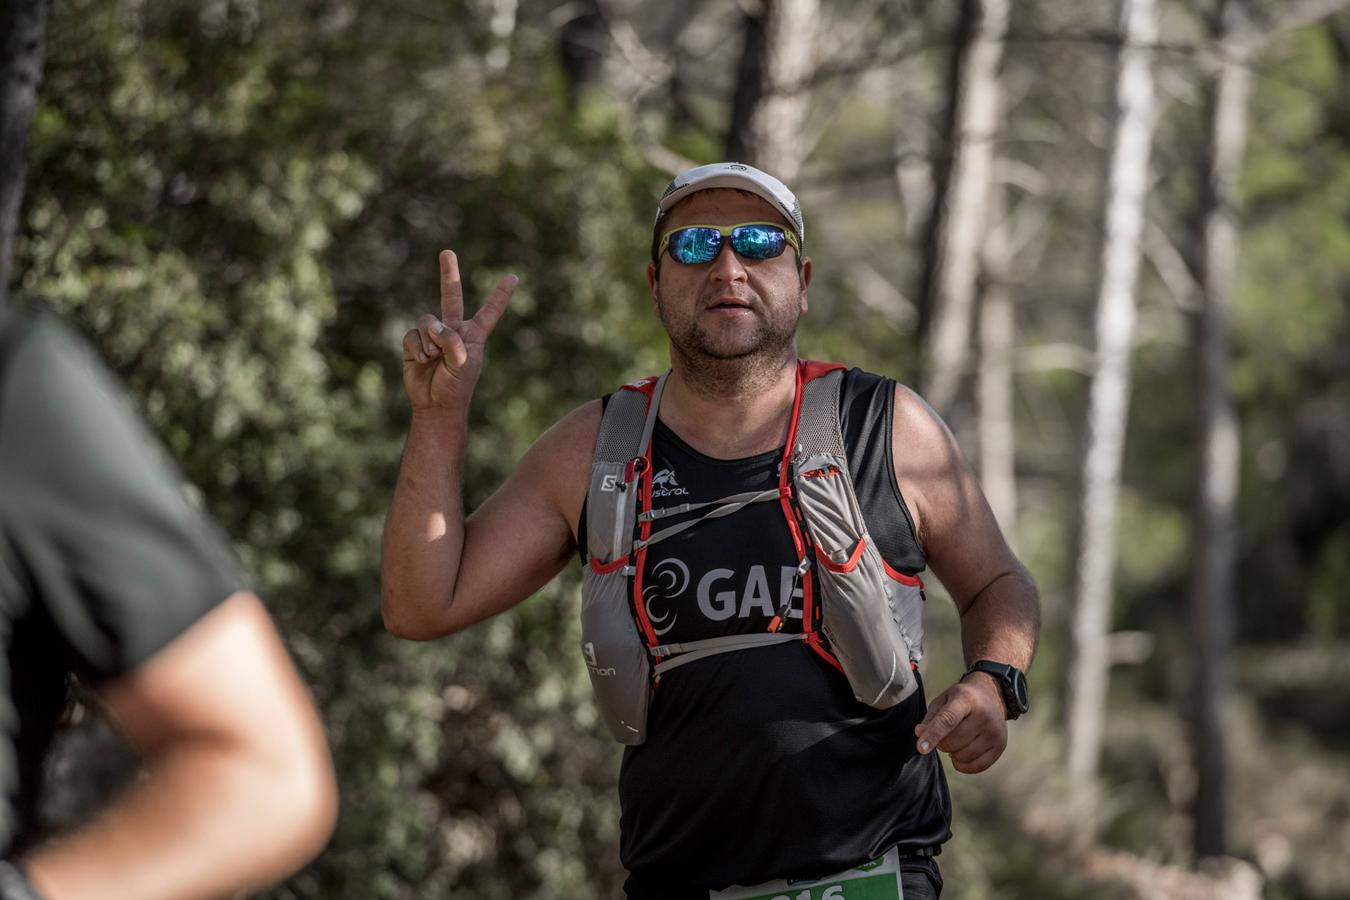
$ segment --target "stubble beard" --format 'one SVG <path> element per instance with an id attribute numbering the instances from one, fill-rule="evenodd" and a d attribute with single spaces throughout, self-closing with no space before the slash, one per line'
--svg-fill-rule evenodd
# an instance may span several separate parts
<path id="1" fill-rule="evenodd" d="M 796 358 L 795 333 L 801 316 L 799 294 L 794 304 L 775 315 L 761 302 L 756 302 L 752 310 L 754 325 L 748 332 L 728 330 L 718 335 L 706 327 L 702 301 L 688 318 L 683 320 L 671 314 L 671 306 L 662 297 L 658 303 L 658 314 L 670 340 L 672 356 L 694 388 L 709 396 L 734 396 L 757 390 L 761 384 L 773 382 L 783 366 Z"/>

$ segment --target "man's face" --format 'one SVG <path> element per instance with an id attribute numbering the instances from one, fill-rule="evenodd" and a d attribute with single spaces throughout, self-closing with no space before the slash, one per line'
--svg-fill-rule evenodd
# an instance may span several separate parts
<path id="1" fill-rule="evenodd" d="M 701 359 L 727 360 L 748 357 L 781 356 L 792 343 L 799 318 L 807 311 L 807 288 L 811 274 L 811 260 L 803 258 L 799 273 L 795 251 L 790 246 L 778 257 L 765 260 L 743 259 L 733 251 L 727 238 L 717 258 L 707 264 L 685 265 L 664 254 L 660 267 L 648 264 L 648 280 L 658 315 L 669 336 L 674 350 L 692 363 Z M 763 199 L 729 189 L 711 189 L 695 193 L 678 204 L 662 224 L 662 234 L 688 225 L 731 225 L 759 221 L 777 223 L 790 230 L 787 220 Z"/>

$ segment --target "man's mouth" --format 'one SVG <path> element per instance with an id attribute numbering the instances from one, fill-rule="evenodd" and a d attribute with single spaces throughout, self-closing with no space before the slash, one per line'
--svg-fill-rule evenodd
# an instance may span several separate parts
<path id="1" fill-rule="evenodd" d="M 710 310 L 727 309 L 749 309 L 751 305 L 749 301 L 745 299 L 733 296 L 723 296 L 714 299 L 706 308 Z"/>

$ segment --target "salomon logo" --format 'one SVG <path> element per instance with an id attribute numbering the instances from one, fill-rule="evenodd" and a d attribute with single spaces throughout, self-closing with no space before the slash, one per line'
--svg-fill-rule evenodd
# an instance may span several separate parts
<path id="1" fill-rule="evenodd" d="M 652 478 L 652 495 L 653 499 L 675 496 L 688 496 L 689 490 L 680 486 L 672 469 L 663 469 L 655 474 Z"/>
<path id="2" fill-rule="evenodd" d="M 616 490 L 618 486 L 618 475 L 606 475 L 602 477 L 601 488 L 602 492 L 612 492 Z"/>
<path id="3" fill-rule="evenodd" d="M 586 642 L 583 646 L 583 652 L 587 662 L 588 669 L 595 675 L 601 677 L 611 676 L 616 674 L 616 669 L 612 667 L 604 668 L 599 666 L 594 644 L 591 642 Z"/>

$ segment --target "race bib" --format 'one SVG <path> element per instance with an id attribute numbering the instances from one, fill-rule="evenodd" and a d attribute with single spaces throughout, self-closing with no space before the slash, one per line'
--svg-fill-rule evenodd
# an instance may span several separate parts
<path id="1" fill-rule="evenodd" d="M 722 891 L 709 891 L 710 900 L 903 900 L 898 850 L 893 848 L 882 856 L 869 862 L 825 878 L 805 880 L 778 880 L 747 887 L 736 886 Z"/>

